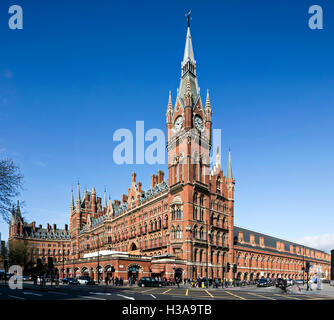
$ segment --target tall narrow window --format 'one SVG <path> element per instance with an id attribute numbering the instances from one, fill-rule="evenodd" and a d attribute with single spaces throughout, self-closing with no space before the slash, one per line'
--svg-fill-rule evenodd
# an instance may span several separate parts
<path id="1" fill-rule="evenodd" d="M 193 199 L 193 219 L 196 220 L 197 220 L 197 196 L 198 195 L 194 194 Z"/>
<path id="2" fill-rule="evenodd" d="M 221 182 L 219 181 L 221 181 L 219 175 L 216 182 L 216 193 L 220 193 L 221 189 L 220 186 Z"/>
<path id="3" fill-rule="evenodd" d="M 193 180 L 196 180 L 196 163 L 194 163 L 193 166 Z"/>
<path id="4" fill-rule="evenodd" d="M 199 212 L 199 220 L 202 221 L 203 221 L 203 197 L 201 196 L 199 200 L 200 200 L 200 204 L 198 205 L 200 205 Z"/>

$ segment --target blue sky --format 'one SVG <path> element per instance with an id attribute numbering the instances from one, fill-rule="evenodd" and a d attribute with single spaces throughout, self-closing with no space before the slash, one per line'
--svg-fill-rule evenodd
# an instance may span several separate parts
<path id="1" fill-rule="evenodd" d="M 21 167 L 24 177 L 24 190 L 19 198 L 27 203 L 24 209 L 27 219 L 43 224 L 56 222 L 58 226 L 69 222 L 70 190 L 79 177 L 82 188 L 95 186 L 101 196 L 105 186 L 112 199 L 121 199 L 121 194 L 126 193 L 131 181 L 131 172 L 135 171 L 144 188 L 149 188 L 151 174 L 160 169 L 167 171 L 165 165 L 115 165 L 111 156 L 117 143 L 112 140 L 113 134 L 119 127 L 134 130 L 136 121 L 145 120 L 145 130 L 152 128 L 165 128 L 165 113 L 170 89 L 174 100 L 179 82 L 186 32 L 186 11 L 191 8 L 193 17 L 191 29 L 199 82 L 203 99 L 208 87 L 213 109 L 213 126 L 222 129 L 222 162 L 225 169 L 228 149 L 232 151 L 233 171 L 236 181 L 235 224 L 289 240 L 297 240 L 326 249 L 334 247 L 333 161 L 334 45 L 334 5 L 329 1 L 185 1 L 65 1 L 15 1 L 3 0 L 0 4 L 0 156 L 11 156 Z M 314 4 L 322 5 L 324 13 L 324 30 L 312 30 L 308 28 L 308 7 Z M 8 30 L 8 6 L 18 4 L 23 7 L 24 30 Z M 4 239 L 8 236 L 7 226 L 1 221 L 0 230 Z"/>

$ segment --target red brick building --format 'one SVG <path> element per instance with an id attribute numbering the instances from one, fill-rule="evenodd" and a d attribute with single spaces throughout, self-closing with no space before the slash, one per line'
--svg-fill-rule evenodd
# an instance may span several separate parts
<path id="1" fill-rule="evenodd" d="M 94 188 L 81 194 L 78 184 L 76 200 L 72 194 L 70 208 L 70 223 L 69 238 L 64 239 L 63 243 L 71 246 L 69 260 L 65 261 L 65 274 L 75 275 L 84 274 L 97 278 L 98 269 L 103 278 L 109 275 L 114 268 L 114 274 L 127 280 L 129 276 L 137 278 L 142 276 L 157 275 L 162 277 L 181 276 L 185 278 L 203 277 L 216 278 L 233 278 L 232 267 L 229 273 L 224 273 L 223 266 L 236 263 L 238 267 L 236 277 L 243 279 L 255 279 L 263 276 L 278 277 L 282 276 L 297 278 L 306 259 L 322 270 L 324 276 L 329 277 L 330 256 L 321 251 L 240 228 L 234 226 L 234 193 L 235 181 L 232 174 L 231 154 L 229 152 L 226 176 L 221 167 L 220 154 L 218 149 L 215 164 L 210 168 L 210 152 L 212 145 L 212 109 L 208 91 L 203 105 L 201 98 L 189 26 L 188 28 L 184 56 L 181 66 L 181 79 L 174 106 L 169 93 L 166 115 L 168 163 L 168 180 L 161 171 L 151 176 L 151 188 L 144 191 L 134 172 L 132 176 L 127 194 L 122 194 L 122 201 L 114 200 L 98 197 Z M 25 237 L 23 223 L 18 219 L 10 224 L 10 238 Z M 63 262 L 58 260 L 57 268 L 61 272 Z M 46 234 L 53 233 L 47 227 Z M 58 243 L 50 240 L 47 244 Z M 67 237 L 69 231 L 65 228 Z"/>
<path id="2" fill-rule="evenodd" d="M 13 207 L 9 228 L 9 236 L 8 240 L 10 244 L 21 241 L 25 242 L 28 246 L 31 256 L 42 259 L 45 264 L 48 256 L 53 257 L 55 262 L 66 260 L 70 257 L 70 235 L 67 224 L 64 229 L 57 228 L 56 224 L 51 225 L 47 224 L 46 228 L 42 228 L 42 224 L 37 226 L 34 221 L 30 223 L 25 222 L 21 214 L 20 206 L 18 201 L 16 208 Z"/>

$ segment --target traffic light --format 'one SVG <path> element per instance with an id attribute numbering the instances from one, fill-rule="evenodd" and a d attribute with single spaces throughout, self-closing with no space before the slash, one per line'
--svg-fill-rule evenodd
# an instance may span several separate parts
<path id="1" fill-rule="evenodd" d="M 48 267 L 49 269 L 53 269 L 53 258 L 52 257 L 48 257 Z"/>
<path id="2" fill-rule="evenodd" d="M 112 265 L 111 270 L 111 272 L 115 272 L 115 269 Z"/>
<path id="3" fill-rule="evenodd" d="M 227 263 L 227 268 L 226 272 L 228 273 L 230 270 L 230 263 Z"/>
<path id="4" fill-rule="evenodd" d="M 308 260 L 306 263 L 306 268 L 305 269 L 307 274 L 309 271 L 310 267 L 310 263 Z"/>
<path id="5" fill-rule="evenodd" d="M 236 273 L 237 271 L 237 266 L 235 263 L 233 266 L 233 273 Z"/>
<path id="6" fill-rule="evenodd" d="M 223 273 L 227 272 L 226 271 L 226 267 L 224 265 L 223 267 Z"/>

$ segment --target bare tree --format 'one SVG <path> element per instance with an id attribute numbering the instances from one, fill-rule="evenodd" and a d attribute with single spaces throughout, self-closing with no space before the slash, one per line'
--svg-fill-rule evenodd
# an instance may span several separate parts
<path id="1" fill-rule="evenodd" d="M 13 205 L 13 198 L 19 195 L 19 190 L 22 189 L 22 184 L 23 176 L 20 172 L 19 167 L 10 159 L 0 159 L 0 216 L 4 221 L 9 222 L 10 211 Z"/>
<path id="2" fill-rule="evenodd" d="M 37 257 L 36 253 L 26 240 L 20 240 L 18 241 L 10 241 L 8 245 L 9 249 L 8 256 L 9 261 L 9 265 L 20 265 L 24 270 L 24 274 L 26 274 L 30 272 L 36 262 Z"/>

